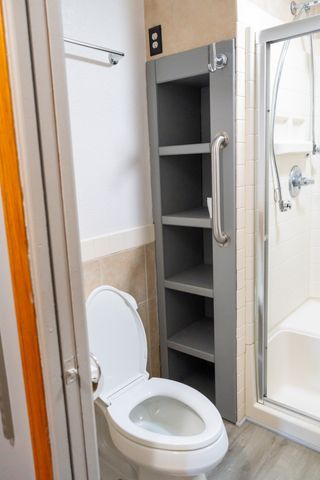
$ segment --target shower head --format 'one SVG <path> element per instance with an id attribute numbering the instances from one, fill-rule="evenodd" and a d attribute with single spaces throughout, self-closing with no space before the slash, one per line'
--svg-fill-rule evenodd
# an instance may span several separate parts
<path id="1" fill-rule="evenodd" d="M 298 3 L 294 1 L 291 2 L 290 7 L 292 15 L 296 16 L 299 13 L 303 10 L 307 12 L 308 11 L 313 7 L 320 5 L 320 0 L 312 0 L 301 3 Z"/>

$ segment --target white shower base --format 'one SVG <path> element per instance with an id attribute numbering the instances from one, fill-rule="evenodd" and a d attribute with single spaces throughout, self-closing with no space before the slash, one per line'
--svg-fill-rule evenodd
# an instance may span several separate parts
<path id="1" fill-rule="evenodd" d="M 320 300 L 309 299 L 290 315 L 271 333 L 268 345 L 268 388 L 267 395 L 269 399 L 288 406 L 313 417 L 320 419 Z"/>

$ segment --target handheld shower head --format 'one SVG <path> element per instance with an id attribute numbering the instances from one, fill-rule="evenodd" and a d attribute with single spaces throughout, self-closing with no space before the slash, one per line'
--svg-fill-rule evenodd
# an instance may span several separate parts
<path id="1" fill-rule="evenodd" d="M 320 5 L 320 0 L 311 0 L 301 3 L 297 3 L 296 1 L 292 1 L 290 5 L 290 9 L 293 16 L 295 16 L 300 13 L 304 10 L 306 12 L 310 10 L 313 7 Z"/>

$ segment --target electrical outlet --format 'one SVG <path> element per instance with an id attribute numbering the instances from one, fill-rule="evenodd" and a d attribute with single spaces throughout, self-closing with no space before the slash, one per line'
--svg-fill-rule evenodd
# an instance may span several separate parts
<path id="1" fill-rule="evenodd" d="M 162 46 L 162 38 L 161 25 L 159 25 L 149 29 L 149 37 L 150 55 L 152 56 L 160 54 L 163 51 Z"/>

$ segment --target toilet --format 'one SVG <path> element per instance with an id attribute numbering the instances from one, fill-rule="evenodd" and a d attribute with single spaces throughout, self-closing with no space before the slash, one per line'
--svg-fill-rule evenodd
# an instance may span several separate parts
<path id="1" fill-rule="evenodd" d="M 109 429 L 106 437 L 112 440 L 112 447 L 118 452 L 120 457 L 126 460 L 136 474 L 135 478 L 139 480 L 191 479 L 206 480 L 206 474 L 215 468 L 222 460 L 228 449 L 228 438 L 222 419 L 217 409 L 206 397 L 196 390 L 179 382 L 158 378 L 149 378 L 146 368 L 147 364 L 147 345 L 145 331 L 140 317 L 137 311 L 137 303 L 131 295 L 109 286 L 101 286 L 91 293 L 86 303 L 91 368 L 92 376 L 95 380 L 94 398 L 100 411 L 98 430 Z M 105 419 L 105 425 L 101 425 L 101 418 Z"/>

